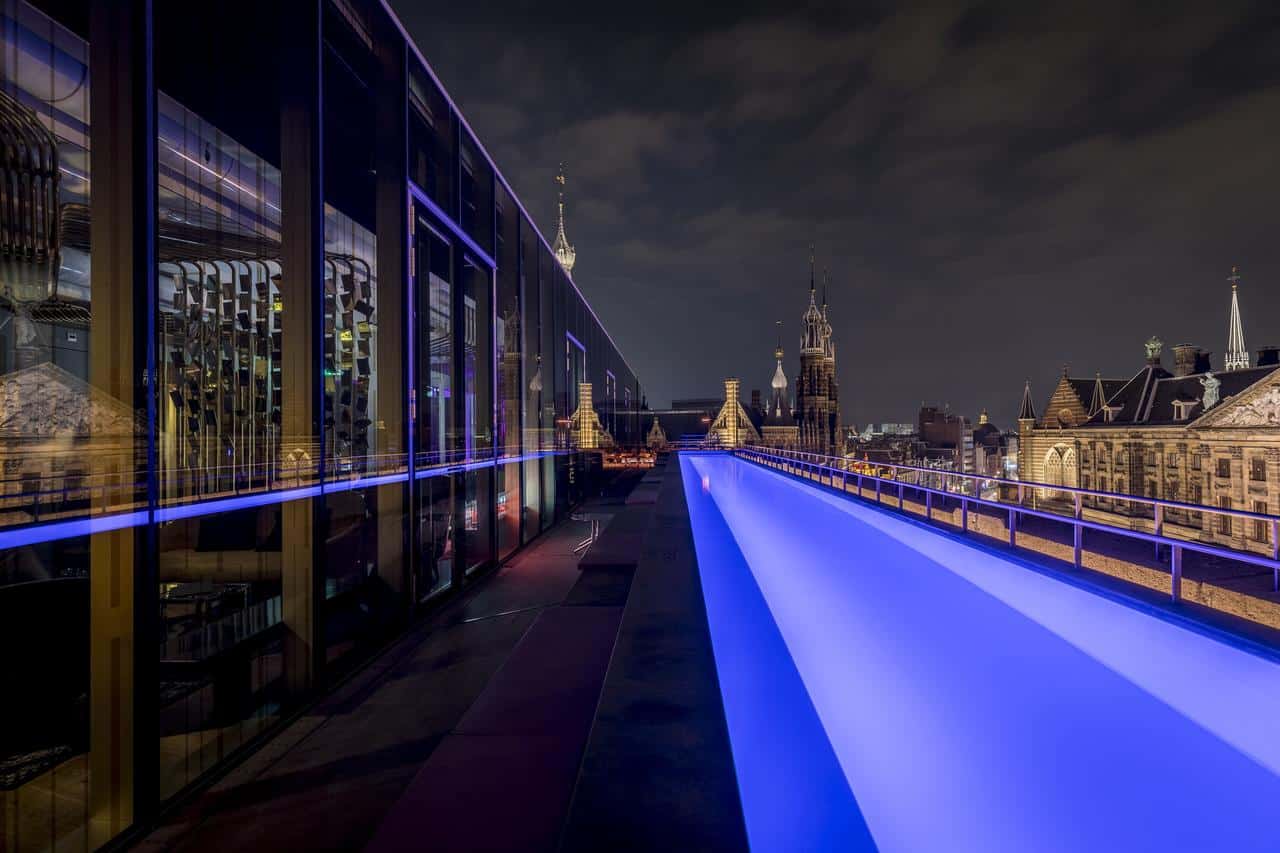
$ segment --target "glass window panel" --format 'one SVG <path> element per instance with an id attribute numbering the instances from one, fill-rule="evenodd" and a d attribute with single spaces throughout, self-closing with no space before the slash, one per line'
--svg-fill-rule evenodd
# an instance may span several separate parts
<path id="1" fill-rule="evenodd" d="M 325 567 L 325 623 L 327 655 L 330 664 L 344 657 L 357 661 L 378 646 L 386 636 L 388 628 L 399 621 L 404 611 L 402 571 L 404 565 L 403 540 L 406 518 L 407 495 L 405 483 L 392 483 L 370 488 L 327 493 L 324 498 L 324 532 L 323 563 Z"/>
<path id="2" fill-rule="evenodd" d="M 91 706 L 88 700 L 90 673 L 90 537 L 84 536 L 0 551 L 0 661 L 5 699 L 0 720 L 0 849 L 88 849 L 94 846 L 87 841 Z"/>
<path id="3" fill-rule="evenodd" d="M 492 253 L 494 240 L 494 221 L 493 172 L 474 140 L 464 131 L 460 154 L 460 200 L 461 206 L 460 223 L 464 231 L 486 252 Z"/>
<path id="4" fill-rule="evenodd" d="M 521 448 L 521 408 L 522 396 L 523 338 L 521 302 L 519 213 L 508 193 L 499 186 L 496 301 L 494 335 L 497 363 L 497 385 L 495 399 L 494 439 L 498 457 L 519 455 Z"/>
<path id="5" fill-rule="evenodd" d="M 424 467 L 448 462 L 460 445 L 455 425 L 453 389 L 454 385 L 454 317 L 453 252 L 451 244 L 430 228 L 425 219 L 419 219 L 415 231 L 416 298 L 417 338 L 417 465 Z"/>
<path id="6" fill-rule="evenodd" d="M 466 559 L 466 571 L 470 573 L 491 564 L 493 560 L 492 532 L 493 502 L 491 491 L 493 469 L 486 467 L 464 472 L 465 488 L 463 514 L 465 538 L 463 553 Z"/>
<path id="7" fill-rule="evenodd" d="M 284 512 L 281 503 L 162 523 L 157 529 L 161 635 L 159 701 L 161 797 L 168 798 L 209 770 L 278 717 L 285 696 L 283 679 L 281 554 Z"/>
<path id="8" fill-rule="evenodd" d="M 13 168 L 6 171 L 5 203 L 0 206 L 0 252 L 6 260 L 0 268 L 0 407 L 6 422 L 0 447 L 0 527 L 128 508 L 146 500 L 145 412 L 134 401 L 91 390 L 90 343 L 95 333 L 89 275 L 90 152 L 88 42 L 26 3 L 0 0 L 0 141 Z M 97 306 L 101 315 L 109 295 L 117 306 L 131 298 L 127 293 L 99 293 Z M 98 363 L 96 372 L 105 377 L 121 367 L 114 363 Z"/>
<path id="9" fill-rule="evenodd" d="M 522 218 L 520 227 L 522 303 L 521 308 L 524 349 L 524 376 L 522 390 L 523 447 L 528 455 L 540 448 L 540 437 L 542 390 L 542 364 L 538 254 L 537 235 L 527 221 Z M 523 515 L 523 534 L 526 542 L 541 530 L 541 461 L 533 457 L 524 462 Z"/>
<path id="10" fill-rule="evenodd" d="M 410 118 L 409 122 L 410 146 L 409 176 L 436 203 L 449 214 L 457 215 L 457 202 L 454 192 L 454 129 L 452 115 L 446 98 L 425 72 L 415 64 L 409 76 Z"/>
<path id="11" fill-rule="evenodd" d="M 458 334 L 462 341 L 463 425 L 466 459 L 489 459 L 493 453 L 491 388 L 493 363 L 492 340 L 493 323 L 492 310 L 492 276 L 489 270 L 466 255 L 461 268 L 459 317 L 461 328 Z"/>
<path id="12" fill-rule="evenodd" d="M 419 478 L 416 483 L 418 496 L 416 537 L 418 550 L 414 581 L 415 600 L 421 602 L 448 588 L 452 582 L 457 552 L 457 527 L 455 520 L 461 474 L 441 474 Z"/>
<path id="13" fill-rule="evenodd" d="M 169 96 L 158 95 L 157 446 L 160 502 L 172 503 L 276 487 L 312 479 L 315 473 L 281 457 L 281 418 L 283 353 L 280 242 L 280 171 Z"/>

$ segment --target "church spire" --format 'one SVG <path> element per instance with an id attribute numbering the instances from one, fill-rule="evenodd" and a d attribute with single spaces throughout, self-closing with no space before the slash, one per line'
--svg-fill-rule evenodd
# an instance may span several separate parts
<path id="1" fill-rule="evenodd" d="M 1024 387 L 1024 392 L 1022 400 L 1020 412 L 1018 418 L 1019 421 L 1030 421 L 1034 422 L 1036 418 L 1032 397 L 1029 380 L 1027 380 Z"/>
<path id="2" fill-rule="evenodd" d="M 828 360 L 834 360 L 834 345 L 832 339 L 832 327 L 829 321 L 828 306 L 829 269 L 824 267 L 824 273 L 821 311 L 823 328 L 823 343 L 824 357 Z"/>
<path id="3" fill-rule="evenodd" d="M 813 244 L 810 244 L 810 282 L 809 303 L 802 317 L 803 327 L 801 349 L 802 353 L 811 352 L 824 353 L 826 347 L 825 320 L 823 312 L 818 306 L 816 300 L 816 286 L 815 263 Z"/>
<path id="4" fill-rule="evenodd" d="M 563 163 L 561 164 L 555 180 L 559 187 L 558 192 L 558 217 L 557 232 L 552 247 L 554 253 L 567 273 L 571 273 L 576 261 L 576 252 L 574 248 L 568 241 L 565 233 L 564 210 L 564 193 L 565 179 Z"/>
<path id="5" fill-rule="evenodd" d="M 1229 320 L 1229 337 L 1225 360 L 1225 370 L 1247 369 L 1250 365 L 1249 355 L 1245 345 L 1241 318 L 1238 300 L 1238 284 L 1240 277 L 1238 273 L 1238 268 L 1233 266 L 1231 274 L 1228 278 L 1232 287 L 1232 293 Z"/>

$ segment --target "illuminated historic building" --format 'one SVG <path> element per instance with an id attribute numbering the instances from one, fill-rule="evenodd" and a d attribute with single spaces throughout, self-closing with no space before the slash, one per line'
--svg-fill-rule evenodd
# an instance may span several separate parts
<path id="1" fill-rule="evenodd" d="M 826 285 L 824 279 L 824 293 L 821 307 L 817 304 L 814 260 L 811 249 L 809 303 L 803 316 L 800 355 L 800 368 L 797 381 L 795 414 L 798 428 L 798 445 L 801 449 L 822 453 L 843 455 L 844 444 L 838 401 L 835 361 L 835 351 L 826 298 Z"/>
<path id="2" fill-rule="evenodd" d="M 708 441 L 719 446 L 731 448 L 751 444 L 760 444 L 761 437 L 747 410 L 742 405 L 739 398 L 739 379 L 730 378 L 725 380 L 725 392 L 724 403 L 708 431 Z"/>
<path id="3" fill-rule="evenodd" d="M 666 434 L 660 422 L 657 414 L 654 414 L 651 426 L 647 434 L 645 443 L 648 448 L 658 450 L 665 448 L 668 442 Z"/>
<path id="4" fill-rule="evenodd" d="M 783 365 L 784 352 L 779 331 L 779 339 L 774 351 L 775 363 L 775 371 L 770 383 L 771 394 L 764 412 L 760 429 L 762 444 L 772 447 L 792 449 L 798 445 L 798 429 L 791 401 L 788 395 L 788 382 Z M 778 321 L 779 330 L 781 329 L 781 321 Z"/>
<path id="5" fill-rule="evenodd" d="M 1037 416 L 1029 383 L 1025 386 L 1018 422 L 1018 466 L 1021 479 L 1049 485 L 1035 491 L 1034 500 L 1066 503 L 1066 494 L 1051 487 L 1061 485 L 1262 513 L 1280 514 L 1280 349 L 1262 348 L 1253 367 L 1245 350 L 1237 294 L 1238 275 L 1233 271 L 1227 354 L 1223 370 L 1212 370 L 1209 352 L 1188 344 L 1174 346 L 1172 372 L 1163 366 L 1163 343 L 1154 337 L 1145 343 L 1146 363 L 1130 379 L 1071 377 L 1065 367 L 1042 414 Z M 1164 512 L 1163 527 L 1170 534 L 1271 554 L 1270 525 L 1263 520 L 1218 516 L 1209 524 L 1195 511 L 1171 509 Z M 1084 503 L 1086 516 L 1100 516 L 1109 522 L 1154 523 L 1151 507 L 1119 499 L 1087 498 Z"/>

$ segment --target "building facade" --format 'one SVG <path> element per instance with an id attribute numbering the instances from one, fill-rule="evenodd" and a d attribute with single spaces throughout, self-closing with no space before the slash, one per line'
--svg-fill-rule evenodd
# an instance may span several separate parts
<path id="1" fill-rule="evenodd" d="M 0 849 L 91 850 L 148 821 L 160 807 L 225 764 L 424 609 L 448 599 L 562 517 L 588 486 L 589 455 L 574 445 L 573 414 L 593 443 L 641 444 L 640 384 L 561 260 L 534 223 L 387 5 L 369 0 L 226 1 L 215 10 L 139 0 L 0 0 L 0 132 L 8 181 L 0 218 L 0 653 L 5 712 L 0 744 Z"/>
<path id="2" fill-rule="evenodd" d="M 835 351 L 824 286 L 824 293 L 821 308 L 817 303 L 814 259 L 811 252 L 809 303 L 802 317 L 802 332 L 800 350 L 800 366 L 797 378 L 795 418 L 798 431 L 798 448 L 825 454 L 844 455 L 844 434 L 841 425 L 835 362 Z"/>
<path id="3" fill-rule="evenodd" d="M 1234 271 L 1227 352 L 1222 369 L 1212 369 L 1209 352 L 1187 344 L 1174 347 L 1172 371 L 1165 368 L 1162 342 L 1153 338 L 1146 343 L 1146 361 L 1130 379 L 1081 378 L 1062 373 L 1042 414 L 1037 417 L 1029 382 L 1025 388 L 1018 424 L 1018 467 L 1021 479 L 1048 485 L 1035 491 L 1035 499 L 1050 502 L 1067 500 L 1054 484 L 1267 514 L 1280 514 L 1280 351 L 1270 347 L 1260 350 L 1253 367 L 1244 345 Z M 1269 554 L 1275 546 L 1270 525 L 1264 520 L 1203 515 L 1192 510 L 1170 509 L 1161 520 L 1168 534 Z M 1154 523 L 1151 507 L 1119 498 L 1086 498 L 1085 513 L 1113 523 L 1147 525 Z"/>

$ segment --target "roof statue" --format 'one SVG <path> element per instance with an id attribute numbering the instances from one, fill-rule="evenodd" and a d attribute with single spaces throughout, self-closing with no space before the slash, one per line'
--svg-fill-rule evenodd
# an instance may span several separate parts
<path id="1" fill-rule="evenodd" d="M 1232 292 L 1229 319 L 1228 345 L 1225 357 L 1225 368 L 1229 370 L 1246 369 L 1250 367 L 1250 358 L 1245 344 L 1238 300 L 1238 283 L 1240 279 L 1238 268 L 1233 266 L 1231 275 L 1227 278 L 1231 282 Z"/>
<path id="2" fill-rule="evenodd" d="M 1146 357 L 1148 361 L 1159 361 L 1163 348 L 1163 343 L 1157 336 L 1153 336 L 1145 342 Z"/>
<path id="3" fill-rule="evenodd" d="M 1205 410 L 1210 409 L 1219 402 L 1219 397 L 1221 384 L 1221 380 L 1217 379 L 1212 373 L 1206 372 L 1200 380 L 1204 390 L 1203 394 L 1202 403 Z"/>
<path id="4" fill-rule="evenodd" d="M 565 177 L 562 163 L 555 179 L 559 186 L 558 195 L 558 217 L 557 230 L 552 247 L 554 253 L 567 273 L 572 273 L 576 260 L 576 250 L 568 241 L 565 233 L 564 210 L 564 195 Z"/>

